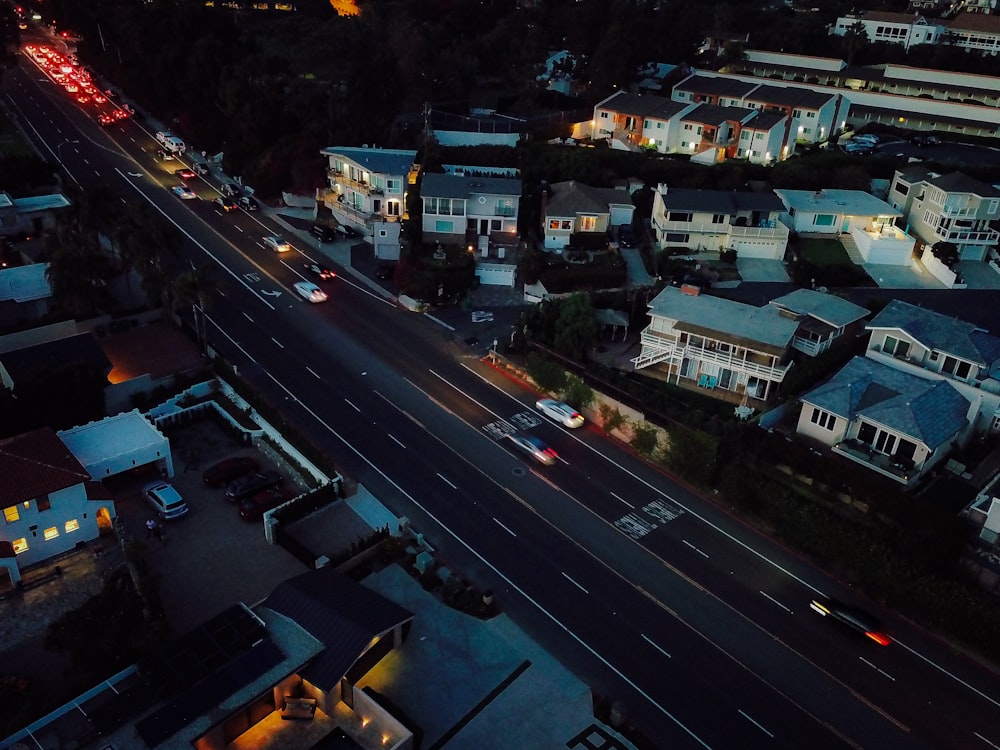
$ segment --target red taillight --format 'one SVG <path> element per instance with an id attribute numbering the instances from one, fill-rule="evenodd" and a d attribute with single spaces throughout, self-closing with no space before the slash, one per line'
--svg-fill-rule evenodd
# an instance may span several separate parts
<path id="1" fill-rule="evenodd" d="M 872 632 L 870 631 L 865 633 L 866 636 L 877 643 L 882 646 L 887 646 L 891 643 L 891 639 L 887 636 L 879 632 Z"/>
<path id="2" fill-rule="evenodd" d="M 546 454 L 554 458 L 558 457 L 558 456 L 557 452 L 553 449 L 548 447 L 545 451 Z"/>

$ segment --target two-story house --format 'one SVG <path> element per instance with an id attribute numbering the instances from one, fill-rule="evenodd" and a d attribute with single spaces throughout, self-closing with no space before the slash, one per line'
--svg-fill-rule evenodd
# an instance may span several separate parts
<path id="1" fill-rule="evenodd" d="M 780 199 L 772 192 L 739 192 L 708 190 L 671 189 L 661 183 L 654 194 L 651 218 L 651 226 L 660 249 L 687 248 L 693 252 L 735 250 L 739 257 L 781 260 L 785 252 L 789 233 L 787 227 L 777 219 L 784 208 Z"/>
<path id="2" fill-rule="evenodd" d="M 827 189 L 815 191 L 777 189 L 776 193 L 786 208 L 780 218 L 789 228 L 801 234 L 818 234 L 838 237 L 845 246 L 850 243 L 857 251 L 865 263 L 911 266 L 915 239 L 895 225 L 896 219 L 902 216 L 901 211 L 865 191 Z"/>
<path id="3" fill-rule="evenodd" d="M 908 50 L 911 46 L 927 44 L 937 44 L 946 31 L 945 22 L 927 18 L 921 15 L 902 12 L 878 11 L 867 11 L 855 14 L 849 14 L 838 18 L 834 26 L 830 28 L 830 34 L 843 36 L 854 28 L 863 28 L 868 41 L 874 43 L 898 44 Z"/>
<path id="4" fill-rule="evenodd" d="M 951 446 L 965 441 L 970 433 L 970 419 L 975 407 L 948 381 L 926 379 L 867 357 L 855 357 L 826 382 L 803 395 L 796 433 L 828 447 L 832 452 L 910 488 L 930 468 L 945 458 Z"/>
<path id="5" fill-rule="evenodd" d="M 838 342 L 848 341 L 862 334 L 864 330 L 864 319 L 870 311 L 842 297 L 809 289 L 799 289 L 772 300 L 768 304 L 777 307 L 782 314 L 798 321 L 799 325 L 792 340 L 792 348 L 808 357 L 816 356 L 828 350 Z"/>
<path id="6" fill-rule="evenodd" d="M 671 124 L 677 116 L 692 108 L 688 105 L 675 103 L 668 98 L 650 94 L 635 94 L 623 91 L 617 91 L 595 105 L 591 129 L 591 137 L 596 140 L 606 139 L 615 147 L 627 150 L 642 147 L 654 147 L 665 154 L 672 144 Z"/>
<path id="7" fill-rule="evenodd" d="M 703 293 L 696 287 L 677 287 L 668 286 L 649 303 L 650 324 L 642 331 L 640 355 L 632 360 L 635 369 L 684 387 L 700 388 L 713 397 L 734 402 L 747 402 L 756 408 L 772 399 L 793 362 L 792 343 L 800 324 L 798 320 L 782 314 L 778 307 L 770 305 L 758 307 Z"/>
<path id="8" fill-rule="evenodd" d="M 911 165 L 895 171 L 888 196 L 893 206 L 901 210 L 906 217 L 908 229 L 921 243 L 932 247 L 941 241 L 956 245 L 960 260 L 985 261 L 992 250 L 996 250 L 1000 234 L 992 225 L 1000 218 L 1000 191 L 990 185 L 958 172 L 942 175 L 931 171 L 920 165 Z"/>
<path id="9" fill-rule="evenodd" d="M 439 241 L 444 244 L 471 245 L 479 249 L 482 238 L 497 244 L 510 243 L 517 233 L 518 211 L 522 187 L 521 180 L 511 178 L 433 173 L 425 173 L 422 178 L 420 190 L 422 205 L 422 227 L 424 240 L 431 242 Z"/>
<path id="10" fill-rule="evenodd" d="M 692 160 L 701 163 L 712 164 L 736 157 L 741 137 L 742 128 L 755 119 L 757 112 L 750 108 L 707 104 L 699 104 L 691 110 L 678 116 L 681 124 L 677 135 L 676 152 L 686 154 L 691 154 Z"/>
<path id="11" fill-rule="evenodd" d="M 328 211 L 341 223 L 370 235 L 376 222 L 399 222 L 404 217 L 406 194 L 409 186 L 416 178 L 419 168 L 415 163 L 416 151 L 364 147 L 330 147 L 322 149 L 320 153 L 328 159 L 328 187 L 317 192 L 317 208 Z"/>
<path id="12" fill-rule="evenodd" d="M 113 498 L 100 482 L 94 481 L 51 428 L 42 428 L 31 432 L 0 440 L 0 502 L 4 517 L 0 527 L 0 575 L 7 575 L 13 584 L 20 582 L 23 569 L 71 550 L 78 545 L 96 539 L 103 529 L 109 529 L 116 514 Z"/>
<path id="13" fill-rule="evenodd" d="M 607 236 L 611 227 L 627 224 L 631 224 L 635 207 L 630 195 L 626 191 L 613 188 L 598 188 L 574 181 L 566 181 L 543 187 L 543 195 L 541 211 L 543 224 L 544 244 L 545 249 L 561 251 L 571 245 L 574 235 Z"/>
<path id="14" fill-rule="evenodd" d="M 898 300 L 893 300 L 866 325 L 870 335 L 866 356 L 906 372 L 928 379 L 946 380 L 959 390 L 975 407 L 973 428 L 978 432 L 1000 432 L 1000 338 L 973 324 Z"/>

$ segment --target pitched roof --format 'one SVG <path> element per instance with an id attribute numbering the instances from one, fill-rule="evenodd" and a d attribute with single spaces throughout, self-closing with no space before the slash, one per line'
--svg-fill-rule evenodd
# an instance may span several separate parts
<path id="1" fill-rule="evenodd" d="M 952 172 L 945 175 L 935 175 L 928 179 L 928 183 L 948 193 L 967 193 L 981 197 L 1000 198 L 1000 191 L 986 183 L 959 172 Z"/>
<path id="2" fill-rule="evenodd" d="M 862 418 L 919 442 L 933 450 L 949 441 L 968 424 L 969 403 L 948 380 L 927 380 L 864 357 L 855 357 L 827 382 L 802 396 L 800 400 L 851 421 Z"/>
<path id="3" fill-rule="evenodd" d="M 421 197 L 438 197 L 464 199 L 468 199 L 476 195 L 486 194 L 508 196 L 520 196 L 522 192 L 522 184 L 520 179 L 477 176 L 455 175 L 439 173 L 424 173 L 420 189 Z"/>
<path id="4" fill-rule="evenodd" d="M 955 18 L 949 21 L 942 21 L 941 23 L 954 30 L 981 32 L 1000 34 L 1000 17 L 984 13 L 973 13 L 963 12 L 958 14 Z"/>
<path id="5" fill-rule="evenodd" d="M 668 286 L 650 302 L 650 314 L 678 321 L 678 328 L 695 332 L 722 334 L 729 339 L 744 342 L 751 347 L 772 353 L 779 356 L 785 352 L 798 327 L 797 322 L 781 316 L 777 309 L 769 305 L 758 307 L 704 293 L 696 295 L 687 294 L 675 287 Z"/>
<path id="6" fill-rule="evenodd" d="M 743 126 L 743 130 L 766 131 L 770 130 L 786 119 L 785 113 L 777 111 L 758 111 L 757 115 Z"/>
<path id="7" fill-rule="evenodd" d="M 694 122 L 709 125 L 719 125 L 726 122 L 738 122 L 742 123 L 753 119 L 757 114 L 756 110 L 748 107 L 728 106 L 722 106 L 702 103 L 696 106 L 692 111 L 681 117 L 682 122 Z"/>
<path id="8" fill-rule="evenodd" d="M 723 76 L 693 74 L 674 86 L 674 91 L 687 91 L 692 93 L 719 96 L 741 98 L 755 88 L 757 84 Z"/>
<path id="9" fill-rule="evenodd" d="M 91 478 L 50 427 L 45 427 L 27 433 L 0 440 L 0 507 L 5 508 L 89 481 Z"/>
<path id="10" fill-rule="evenodd" d="M 598 188 L 574 181 L 551 184 L 552 194 L 545 207 L 545 216 L 574 216 L 579 213 L 609 214 L 611 205 L 634 205 L 628 192 L 611 188 Z"/>
<path id="11" fill-rule="evenodd" d="M 264 606 L 293 620 L 325 646 L 324 650 L 300 672 L 301 676 L 323 690 L 331 690 L 366 650 L 373 639 L 412 619 L 411 612 L 329 567 L 325 567 L 296 576 L 280 584 L 264 602 Z"/>
<path id="12" fill-rule="evenodd" d="M 798 315 L 808 315 L 829 324 L 835 328 L 848 325 L 863 318 L 869 313 L 867 309 L 838 296 L 809 289 L 799 289 L 770 301 L 770 304 L 778 306 Z"/>
<path id="13" fill-rule="evenodd" d="M 762 84 L 746 95 L 745 100 L 749 102 L 759 102 L 766 105 L 795 107 L 805 109 L 818 109 L 838 95 L 832 92 L 814 91 L 809 89 L 796 87 Z"/>
<path id="14" fill-rule="evenodd" d="M 661 192 L 660 196 L 665 209 L 674 210 L 708 211 L 732 215 L 742 210 L 761 211 L 780 211 L 784 208 L 781 201 L 772 191 L 762 192 L 686 189 L 669 188 L 664 196 Z"/>
<path id="15" fill-rule="evenodd" d="M 321 150 L 321 154 L 328 156 L 341 156 L 354 162 L 373 173 L 377 174 L 398 175 L 407 175 L 416 160 L 416 151 L 387 149 L 364 147 L 328 147 Z"/>
<path id="16" fill-rule="evenodd" d="M 991 374 L 996 371 L 1000 362 L 1000 339 L 973 324 L 898 300 L 892 300 L 867 326 L 867 330 L 882 329 L 900 329 L 929 349 L 940 351 L 991 369 Z"/>
<path id="17" fill-rule="evenodd" d="M 112 370 L 112 364 L 100 346 L 98 341 L 91 331 L 82 333 L 29 346 L 0 354 L 0 359 L 14 384 L 15 391 L 18 383 L 41 372 L 81 364 L 88 365 L 101 372 L 106 376 Z"/>

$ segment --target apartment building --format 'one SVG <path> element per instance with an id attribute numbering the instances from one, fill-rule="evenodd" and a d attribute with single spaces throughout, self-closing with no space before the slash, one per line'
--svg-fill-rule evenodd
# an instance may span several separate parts
<path id="1" fill-rule="evenodd" d="M 941 175 L 918 165 L 910 165 L 895 172 L 888 197 L 893 206 L 901 210 L 905 216 L 908 229 L 921 243 L 932 247 L 940 242 L 954 243 L 962 260 L 983 261 L 996 254 L 1000 233 L 992 226 L 1000 217 L 1000 191 L 990 185 L 958 172 Z"/>

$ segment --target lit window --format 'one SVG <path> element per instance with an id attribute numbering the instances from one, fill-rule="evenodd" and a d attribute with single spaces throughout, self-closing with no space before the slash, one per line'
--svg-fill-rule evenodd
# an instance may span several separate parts
<path id="1" fill-rule="evenodd" d="M 4 509 L 4 513 L 5 519 L 8 523 L 12 523 L 19 520 L 19 512 L 17 506 L 12 506 Z"/>
<path id="2" fill-rule="evenodd" d="M 59 532 L 57 527 L 51 527 L 44 530 L 44 539 L 49 540 L 53 539 L 59 536 Z"/>
<path id="3" fill-rule="evenodd" d="M 581 231 L 595 231 L 597 226 L 597 217 L 593 216 L 582 216 L 580 220 L 581 226 Z"/>
<path id="4" fill-rule="evenodd" d="M 79 530 L 79 521 L 76 519 L 71 519 L 73 520 L 66 521 L 64 527 L 64 532 L 69 533 Z"/>
<path id="5" fill-rule="evenodd" d="M 12 546 L 15 554 L 20 554 L 28 550 L 28 544 L 26 538 L 21 538 L 13 541 Z"/>

